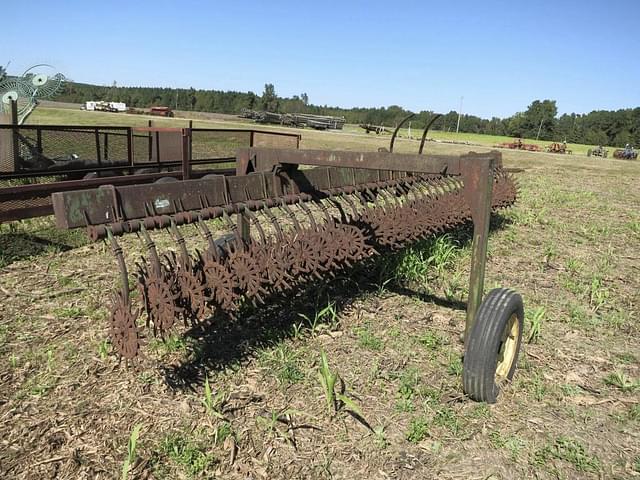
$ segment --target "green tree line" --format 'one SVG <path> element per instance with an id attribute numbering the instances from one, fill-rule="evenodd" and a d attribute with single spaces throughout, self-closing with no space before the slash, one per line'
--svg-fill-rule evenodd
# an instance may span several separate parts
<path id="1" fill-rule="evenodd" d="M 273 84 L 266 84 L 263 93 L 212 90 L 141 87 L 100 86 L 73 82 L 68 82 L 56 99 L 60 101 L 79 103 L 87 101 L 119 101 L 135 108 L 147 108 L 153 106 L 168 106 L 177 110 L 189 110 L 233 114 L 239 114 L 242 109 L 263 110 L 285 113 L 307 113 L 323 115 L 343 116 L 348 123 L 366 123 L 393 127 L 411 112 L 396 105 L 386 107 L 356 108 L 349 109 L 311 104 L 306 93 L 289 97 L 279 97 Z M 528 108 L 509 117 L 487 119 L 465 114 L 461 116 L 459 128 L 461 132 L 536 138 L 543 140 L 613 146 L 640 145 L 640 107 L 610 111 L 601 110 L 583 114 L 565 114 L 558 116 L 556 100 L 534 100 Z M 433 124 L 432 130 L 455 131 L 458 119 L 457 111 L 449 111 Z M 420 112 L 411 120 L 413 128 L 422 129 L 434 112 L 425 110 Z"/>

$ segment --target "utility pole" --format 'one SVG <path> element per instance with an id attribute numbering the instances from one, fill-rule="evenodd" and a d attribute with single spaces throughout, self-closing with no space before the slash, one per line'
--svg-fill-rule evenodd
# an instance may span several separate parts
<path id="1" fill-rule="evenodd" d="M 456 135 L 457 133 L 458 135 L 460 122 L 462 109 L 463 98 L 465 97 L 461 96 L 460 101 L 460 107 L 458 112 L 458 116 L 456 130 Z"/>
<path id="2" fill-rule="evenodd" d="M 411 139 L 412 139 L 411 134 L 411 122 L 409 122 L 408 129 L 408 138 Z"/>
<path id="3" fill-rule="evenodd" d="M 540 122 L 538 132 L 536 138 L 536 140 L 538 140 L 541 132 L 541 128 L 544 120 L 544 117 L 542 117 Z"/>

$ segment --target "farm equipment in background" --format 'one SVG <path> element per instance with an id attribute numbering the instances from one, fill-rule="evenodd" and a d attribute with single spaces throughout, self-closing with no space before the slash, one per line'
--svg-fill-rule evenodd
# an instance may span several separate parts
<path id="1" fill-rule="evenodd" d="M 618 149 L 614 150 L 613 155 L 614 158 L 618 159 L 635 160 L 638 156 L 638 152 L 634 148 L 628 145 L 623 149 Z"/>
<path id="2" fill-rule="evenodd" d="M 365 130 L 365 131 L 368 135 L 370 132 L 374 132 L 378 135 L 382 133 L 390 133 L 388 132 L 387 127 L 380 125 L 364 124 L 360 124 L 359 127 Z"/>
<path id="3" fill-rule="evenodd" d="M 608 154 L 608 150 L 602 146 L 598 146 L 597 148 L 592 149 L 588 149 L 587 154 L 588 157 L 595 156 L 605 158 L 607 158 Z"/>
<path id="4" fill-rule="evenodd" d="M 261 111 L 256 111 L 248 109 L 242 109 L 240 117 L 252 119 L 258 123 L 276 124 L 301 128 L 308 127 L 320 130 L 342 130 L 345 123 L 345 118 L 331 116 L 296 113 L 290 113 L 282 114 L 273 112 Z"/>
<path id="5" fill-rule="evenodd" d="M 515 138 L 513 142 L 506 142 L 495 145 L 495 147 L 500 148 L 504 148 L 522 150 L 537 152 L 543 151 L 539 145 L 533 144 L 528 144 L 523 142 L 522 138 Z"/>
<path id="6" fill-rule="evenodd" d="M 552 143 L 546 147 L 546 151 L 549 153 L 564 154 L 572 154 L 572 150 L 568 149 L 567 146 L 566 142 L 555 142 L 553 143 Z"/>
<path id="7" fill-rule="evenodd" d="M 523 328 L 522 298 L 508 289 L 494 289 L 482 303 L 490 213 L 514 204 L 518 190 L 514 181 L 503 169 L 499 152 L 456 156 L 334 151 L 251 148 L 237 150 L 236 176 L 209 175 L 200 179 L 148 185 L 106 186 L 99 189 L 56 193 L 52 196 L 57 224 L 60 228 L 85 228 L 92 241 L 107 240 L 120 268 L 121 287 L 112 297 L 109 331 L 113 347 L 125 360 L 137 357 L 142 343 L 142 323 L 147 324 L 149 335 L 166 339 L 179 323 L 207 328 L 206 320 L 215 315 L 232 319 L 241 314 L 243 304 L 261 305 L 277 297 L 290 296 L 313 282 L 334 277 L 352 266 L 473 220 L 474 228 L 468 309 L 465 329 L 466 349 L 463 378 L 464 390 L 474 399 L 495 403 L 501 381 L 510 380 L 515 369 Z M 135 308 L 131 294 L 129 272 L 117 237 L 137 233 L 148 255 L 133 268 L 142 309 Z M 149 232 L 160 229 L 167 230 L 175 243 L 175 250 L 160 253 Z"/>
<path id="8" fill-rule="evenodd" d="M 8 76 L 4 68 L 0 74 L 0 124 L 7 123 L 13 123 L 17 125 L 22 125 L 37 106 L 40 99 L 53 97 L 61 90 L 65 81 L 64 75 L 56 72 L 53 66 L 46 64 L 38 64 L 29 68 L 20 76 Z"/>
<path id="9" fill-rule="evenodd" d="M 155 106 L 150 108 L 149 114 L 152 115 L 166 117 L 174 117 L 174 113 L 170 107 L 160 106 Z"/>
<path id="10" fill-rule="evenodd" d="M 127 110 L 126 104 L 119 102 L 97 101 L 87 101 L 83 107 L 80 107 L 84 110 L 89 111 L 95 111 L 113 113 L 126 112 Z"/>
<path id="11" fill-rule="evenodd" d="M 173 178 L 194 178 L 213 173 L 230 174 L 235 171 L 235 153 L 238 148 L 256 146 L 298 149 L 301 136 L 293 133 L 261 131 L 246 129 L 154 128 L 149 121 L 149 127 L 42 125 L 17 126 L 13 125 L 0 125 L 0 180 L 6 184 L 0 188 L 0 223 L 52 214 L 51 193 L 61 191 L 94 188 L 106 184 L 116 185 L 143 184 Z"/>

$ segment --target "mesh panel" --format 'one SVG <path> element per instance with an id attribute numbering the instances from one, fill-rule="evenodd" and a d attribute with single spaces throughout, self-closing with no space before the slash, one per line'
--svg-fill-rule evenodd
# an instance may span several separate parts
<path id="1" fill-rule="evenodd" d="M 279 148 L 287 148 L 296 149 L 298 144 L 298 140 L 297 136 L 283 135 L 272 134 L 268 133 L 256 132 L 254 134 L 254 147 Z"/>
<path id="2" fill-rule="evenodd" d="M 133 158 L 135 163 L 145 163 L 153 161 L 151 153 L 152 151 L 152 143 L 153 141 L 151 133 L 147 134 L 133 134 Z"/>
<path id="3" fill-rule="evenodd" d="M 11 137 L 15 138 L 16 144 L 15 148 L 4 148 L 0 157 L 0 168 L 5 172 L 53 171 L 58 170 L 84 168 L 89 168 L 100 165 L 105 166 L 127 164 L 127 136 L 124 130 L 98 129 L 49 129 L 45 127 L 29 128 L 17 128 L 15 136 L 11 130 L 4 130 L 0 131 L 3 140 L 7 139 L 12 146 Z"/>
<path id="4" fill-rule="evenodd" d="M 237 149 L 250 146 L 251 132 L 221 131 L 204 131 L 194 130 L 192 133 L 192 144 L 191 151 L 193 160 L 209 160 L 223 158 L 234 157 Z"/>

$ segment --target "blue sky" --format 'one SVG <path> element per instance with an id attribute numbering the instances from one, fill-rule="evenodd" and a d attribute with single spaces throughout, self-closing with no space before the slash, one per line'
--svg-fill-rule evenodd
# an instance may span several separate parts
<path id="1" fill-rule="evenodd" d="M 452 2 L 410 1 L 248 1 L 115 1 L 67 0 L 60 2 L 31 1 L 24 8 L 18 3 L 3 11 L 3 39 L 0 45 L 0 64 L 11 60 L 9 73 L 18 73 L 34 63 L 50 63 L 75 81 L 102 84 L 184 87 L 262 92 L 266 82 L 273 83 L 279 96 L 307 93 L 311 102 L 345 107 L 399 105 L 415 111 L 426 109 L 445 112 L 457 109 L 463 95 L 463 111 L 484 117 L 505 116 L 524 110 L 533 99 L 556 99 L 560 113 L 640 107 L 640 0 L 581 1 L 509 1 L 485 0 Z M 6 21 L 14 9 L 17 21 Z"/>

